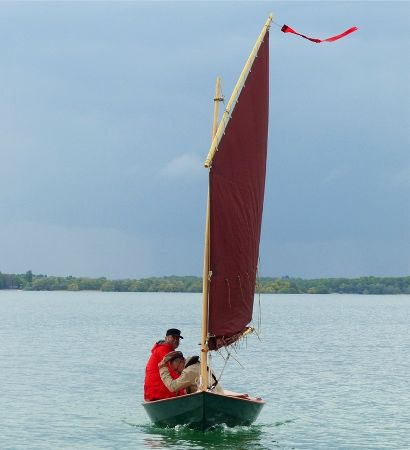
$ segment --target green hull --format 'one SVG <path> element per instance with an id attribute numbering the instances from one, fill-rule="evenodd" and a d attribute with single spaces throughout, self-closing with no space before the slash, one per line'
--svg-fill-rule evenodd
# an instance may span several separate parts
<path id="1" fill-rule="evenodd" d="M 143 405 L 148 415 L 153 423 L 158 426 L 165 427 L 173 427 L 177 425 L 186 425 L 190 428 L 196 429 L 204 431 L 220 424 L 225 424 L 230 427 L 239 426 L 237 425 L 247 426 L 251 424 L 255 421 L 264 405 L 263 401 L 253 400 L 216 394 L 208 392 L 200 392 L 192 394 L 168 399 L 149 402 L 144 402 Z"/>

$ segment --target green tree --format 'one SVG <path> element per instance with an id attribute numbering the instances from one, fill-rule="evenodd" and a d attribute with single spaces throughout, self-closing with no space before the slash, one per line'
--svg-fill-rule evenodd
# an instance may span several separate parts
<path id="1" fill-rule="evenodd" d="M 108 280 L 101 285 L 101 291 L 112 292 L 115 290 L 115 286 L 113 282 Z"/>
<path id="2" fill-rule="evenodd" d="M 32 283 L 33 279 L 33 275 L 31 270 L 30 270 L 26 272 L 25 279 L 28 283 Z"/>

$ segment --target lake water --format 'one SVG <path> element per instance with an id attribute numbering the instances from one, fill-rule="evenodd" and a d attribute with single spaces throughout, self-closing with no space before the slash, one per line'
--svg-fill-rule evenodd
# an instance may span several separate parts
<path id="1" fill-rule="evenodd" d="M 144 370 L 151 346 L 170 327 L 180 328 L 185 338 L 180 348 L 185 354 L 198 354 L 200 295 L 196 294 L 0 291 L 0 446 L 1 450 L 116 449 L 248 449 L 410 449 L 410 296 L 298 295 L 266 295 L 261 297 L 262 322 L 260 340 L 252 335 L 234 356 L 241 366 L 232 357 L 223 375 L 222 384 L 227 388 L 261 396 L 268 402 L 254 426 L 231 429 L 222 428 L 205 435 L 182 428 L 163 430 L 151 425 L 141 405 Z M 222 362 L 216 358 L 214 364 L 219 371 Z"/>

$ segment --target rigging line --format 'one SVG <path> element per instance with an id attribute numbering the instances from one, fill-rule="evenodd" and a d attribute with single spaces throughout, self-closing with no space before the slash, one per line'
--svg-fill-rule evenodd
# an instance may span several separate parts
<path id="1" fill-rule="evenodd" d="M 211 374 L 213 373 L 212 364 L 212 353 L 209 353 L 208 358 L 208 365 L 207 363 L 208 369 L 207 367 L 208 373 L 208 384 L 207 389 L 211 389 L 209 388 L 213 385 L 210 382 Z"/>
<path id="2" fill-rule="evenodd" d="M 259 341 L 261 342 L 262 340 L 260 336 L 260 332 L 259 334 L 258 331 L 255 329 L 254 328 L 254 332 Z"/>
<path id="3" fill-rule="evenodd" d="M 242 336 L 232 344 L 229 348 L 235 352 L 235 354 L 238 354 L 238 351 L 242 343 L 242 342 L 245 338 Z M 240 365 L 241 365 L 239 361 L 234 358 L 238 363 Z M 232 353 L 229 354 L 232 355 Z"/>
<path id="4" fill-rule="evenodd" d="M 222 353 L 222 351 L 223 347 L 219 349 L 218 348 L 217 352 L 221 358 L 225 361 L 225 357 Z"/>
<path id="5" fill-rule="evenodd" d="M 230 355 L 229 351 L 228 354 L 227 358 L 224 358 L 223 355 L 222 356 L 220 352 L 218 352 L 222 357 L 224 360 L 225 361 L 219 376 L 217 379 L 218 384 L 222 376 L 228 361 L 230 356 Z"/>
<path id="6" fill-rule="evenodd" d="M 262 320 L 261 301 L 261 288 L 260 290 L 261 285 L 259 273 L 260 261 L 260 257 L 258 257 L 258 262 L 256 270 L 257 283 L 258 289 L 258 331 L 261 332 L 262 330 L 261 328 L 262 324 Z"/>
<path id="7" fill-rule="evenodd" d="M 236 358 L 231 354 L 233 353 L 229 353 L 229 357 L 232 357 L 237 363 L 240 367 L 244 368 L 244 367 L 237 358 Z M 236 350 L 235 351 L 237 354 Z"/>
<path id="8" fill-rule="evenodd" d="M 281 29 L 282 27 L 282 25 L 281 25 L 273 20 L 272 19 L 271 23 L 277 26 L 277 27 Z"/>

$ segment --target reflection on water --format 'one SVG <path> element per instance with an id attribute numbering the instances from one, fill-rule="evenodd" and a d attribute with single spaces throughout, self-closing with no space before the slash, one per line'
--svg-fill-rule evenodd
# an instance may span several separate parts
<path id="1" fill-rule="evenodd" d="M 145 436 L 143 440 L 144 446 L 148 449 L 168 449 L 173 448 L 177 449 L 226 450 L 266 450 L 276 448 L 284 448 L 277 442 L 270 439 L 263 430 L 267 428 L 282 426 L 295 421 L 295 419 L 289 419 L 271 424 L 260 424 L 247 427 L 245 426 L 232 428 L 222 425 L 204 433 L 180 425 L 173 428 L 161 428 L 154 425 L 137 425 L 124 421 L 122 421 L 128 425 L 138 428 Z"/>
<path id="2" fill-rule="evenodd" d="M 145 430 L 146 437 L 144 440 L 147 449 L 166 448 L 184 449 L 229 450 L 249 449 L 262 450 L 266 450 L 269 448 L 261 443 L 262 434 L 262 429 L 258 426 L 229 428 L 223 425 L 211 431 L 204 433 L 197 431 L 191 430 L 183 426 L 179 426 L 169 429 L 163 429 L 153 426 L 147 426 Z"/>

